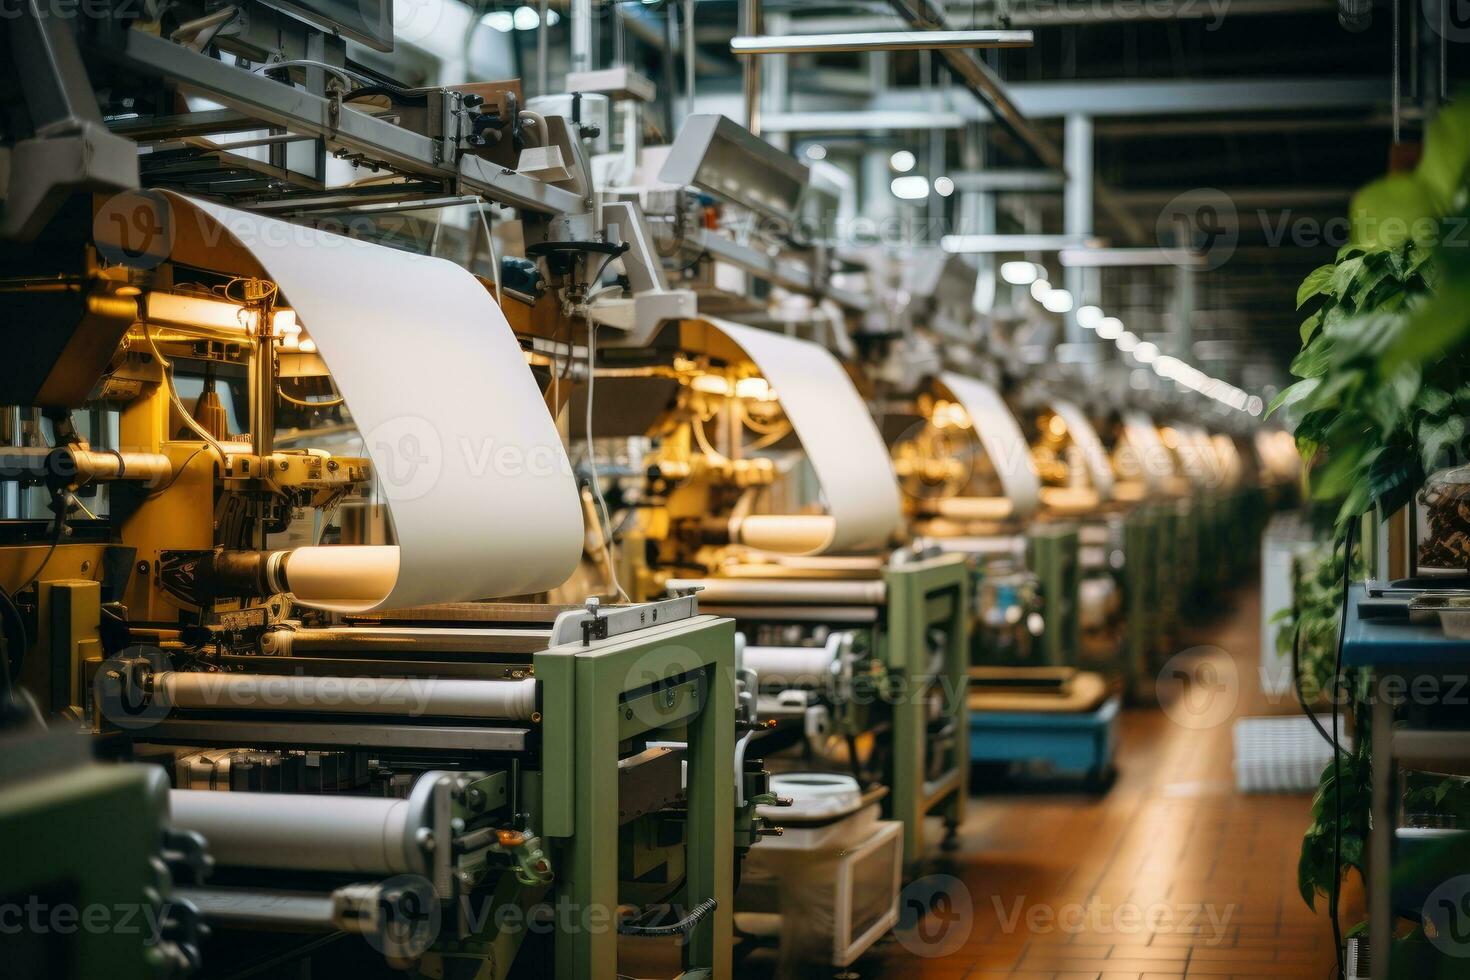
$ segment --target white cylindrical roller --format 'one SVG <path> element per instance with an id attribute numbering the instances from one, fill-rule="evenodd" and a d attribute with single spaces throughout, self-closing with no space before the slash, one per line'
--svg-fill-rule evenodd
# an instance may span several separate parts
<path id="1" fill-rule="evenodd" d="M 1016 511 L 1015 505 L 1010 499 L 1002 497 L 948 497 L 935 500 L 932 506 L 932 512 L 942 517 L 960 521 L 1001 521 L 1009 519 L 1015 515 Z"/>
<path id="2" fill-rule="evenodd" d="M 415 800 L 338 796 L 307 796 L 294 794 L 174 790 L 170 792 L 171 822 L 179 829 L 198 832 L 206 838 L 213 860 L 224 866 L 382 874 L 427 874 L 426 858 L 414 840 L 422 826 L 420 808 Z"/>
<path id="3" fill-rule="evenodd" d="M 1043 505 L 1053 511 L 1065 514 L 1083 513 L 1099 507 L 1101 499 L 1097 491 L 1089 487 L 1043 487 L 1040 491 L 1040 498 Z"/>
<path id="4" fill-rule="evenodd" d="M 536 709 L 536 680 L 529 678 L 518 680 L 491 680 L 395 677 L 345 677 L 164 671 L 153 675 L 153 694 L 165 706 L 186 709 L 246 711 L 321 711 L 331 713 L 404 715 L 408 717 L 441 716 L 511 720 L 529 720 Z"/>
<path id="5" fill-rule="evenodd" d="M 311 546 L 272 554 L 268 570 L 272 585 L 284 592 L 290 592 L 305 605 L 346 613 L 363 612 L 377 607 L 395 588 L 400 569 L 400 552 L 397 546 L 355 545 L 351 546 Z"/>
<path id="6" fill-rule="evenodd" d="M 761 550 L 800 555 L 824 551 L 837 534 L 837 523 L 833 517 L 825 515 L 749 515 L 731 521 L 730 536 L 732 541 Z"/>
<path id="7" fill-rule="evenodd" d="M 835 657 L 835 651 L 830 644 L 826 647 L 796 647 L 746 646 L 741 665 L 757 672 L 762 685 L 777 684 L 800 687 L 822 686 L 829 680 Z"/>
<path id="8" fill-rule="evenodd" d="M 776 579 L 759 580 L 738 578 L 717 579 L 670 579 L 666 584 L 669 589 L 699 588 L 703 590 L 699 596 L 701 603 L 764 604 L 869 605 L 882 604 L 887 593 L 882 580 L 829 580 L 807 579 L 796 580 Z"/>

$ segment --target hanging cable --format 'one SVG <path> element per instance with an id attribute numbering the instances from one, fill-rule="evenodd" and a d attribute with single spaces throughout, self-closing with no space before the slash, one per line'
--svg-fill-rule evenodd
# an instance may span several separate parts
<path id="1" fill-rule="evenodd" d="M 186 409 L 178 395 L 174 382 L 172 363 L 163 357 L 152 335 L 150 324 L 145 318 L 142 323 L 144 337 L 153 355 L 159 362 L 162 368 L 166 388 L 172 405 L 179 414 L 187 427 L 215 450 L 222 466 L 228 466 L 226 454 L 217 440 L 193 418 L 192 414 Z"/>
<path id="2" fill-rule="evenodd" d="M 291 405 L 304 408 L 321 409 L 338 407 L 345 403 L 345 398 L 339 397 L 318 401 L 312 401 L 304 399 L 299 399 L 287 394 L 278 382 L 276 386 L 276 394 L 282 400 Z"/>
<path id="3" fill-rule="evenodd" d="M 477 199 L 477 212 L 486 236 L 492 274 L 492 278 L 496 291 L 497 302 L 503 302 L 501 266 L 495 248 L 490 220 L 487 214 L 484 199 Z"/>
<path id="4" fill-rule="evenodd" d="M 602 492 L 596 462 L 596 452 L 593 437 L 593 419 L 596 339 L 597 324 L 589 320 L 587 350 L 587 390 L 585 428 L 591 488 L 599 509 L 606 563 L 611 581 L 617 595 L 625 602 L 632 602 L 621 584 L 617 573 L 612 540 L 613 530 L 609 509 Z"/>
<path id="5" fill-rule="evenodd" d="M 1344 543 L 1341 610 L 1334 668 L 1331 704 L 1334 789 L 1333 878 L 1329 899 L 1329 910 L 1338 965 L 1339 975 L 1345 977 L 1345 954 L 1339 912 L 1342 876 L 1341 867 L 1341 830 L 1342 810 L 1341 757 L 1342 753 L 1339 726 L 1340 690 L 1342 686 L 1342 657 L 1345 638 L 1356 522 L 1350 521 L 1344 535 Z M 1379 951 L 1378 955 L 1388 956 L 1388 951 Z"/>

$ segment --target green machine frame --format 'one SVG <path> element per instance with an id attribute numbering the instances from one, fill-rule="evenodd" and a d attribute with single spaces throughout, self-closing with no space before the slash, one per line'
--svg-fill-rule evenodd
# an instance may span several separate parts
<path id="1" fill-rule="evenodd" d="M 161 980 L 188 975 L 197 961 L 180 948 L 179 926 L 187 925 L 188 943 L 197 941 L 192 918 L 180 923 L 178 913 L 191 911 L 173 901 L 171 894 L 173 864 L 164 865 L 169 783 L 161 767 L 135 764 L 105 764 L 92 761 L 89 741 L 82 735 L 50 734 L 34 729 L 0 738 L 0 831 L 11 847 L 0 867 L 0 899 L 24 909 L 34 900 L 56 927 L 49 935 L 21 929 L 7 941 L 8 967 L 52 980 L 84 980 L 104 976 L 126 980 Z M 108 928 L 95 928 L 89 923 L 98 909 L 106 913 Z M 57 914 L 70 913 L 68 925 L 59 924 Z"/>
<path id="2" fill-rule="evenodd" d="M 513 794 L 508 801 L 525 823 L 524 842 L 506 846 L 513 863 L 478 892 L 497 913 L 436 939 L 418 969 L 421 976 L 502 980 L 511 976 L 552 974 L 560 980 L 614 980 L 618 975 L 620 907 L 665 902 L 684 909 L 681 977 L 691 980 L 728 980 L 732 971 L 734 865 L 737 851 L 734 755 L 736 696 L 733 620 L 678 610 L 678 601 L 588 611 L 553 628 L 551 645 L 530 654 L 530 667 L 538 683 L 538 739 L 527 751 L 487 752 L 482 765 Z M 537 904 L 554 900 L 557 923 L 548 945 L 554 972 L 518 962 Z M 646 781 L 629 781 L 628 760 L 645 755 L 645 742 L 683 742 L 684 754 L 658 757 L 663 772 Z M 507 676 L 518 663 L 444 664 L 447 676 Z M 253 737 L 246 721 L 233 721 L 226 744 L 276 744 L 277 739 Z M 344 660 L 340 654 L 321 663 L 349 675 L 372 661 Z M 167 730 L 171 719 L 146 729 L 142 741 L 177 741 Z M 653 790 L 625 799 L 624 784 Z M 255 662 L 290 659 L 252 656 L 229 658 Z M 497 911 L 514 907 L 523 913 L 508 920 Z M 563 925 L 564 910 L 578 917 L 570 928 Z M 687 763 L 687 776 L 680 790 L 681 766 Z M 105 769 L 121 780 L 123 768 Z M 624 873 L 631 861 L 640 875 Z"/>
<path id="3" fill-rule="evenodd" d="M 877 647 L 885 667 L 893 708 L 893 766 L 888 775 L 890 816 L 904 823 L 904 862 L 912 866 L 923 854 L 925 817 L 940 815 L 951 830 L 963 821 L 968 792 L 969 750 L 967 695 L 969 659 L 969 569 L 963 555 L 944 555 L 886 568 L 887 624 Z M 929 777 L 930 722 L 921 696 L 937 686 L 944 700 L 943 725 L 951 731 L 945 762 L 933 779 Z M 943 653 L 937 674 L 931 666 L 929 637 L 936 627 L 943 635 Z"/>
<path id="4" fill-rule="evenodd" d="M 1124 592 L 1123 661 L 1125 689 L 1132 696 L 1140 696 L 1147 686 L 1145 682 L 1151 678 L 1155 659 L 1163 644 L 1163 612 L 1161 608 L 1165 569 L 1161 553 L 1164 521 L 1158 507 L 1144 503 L 1127 514 L 1124 523 L 1124 559 L 1123 588 Z"/>
<path id="5" fill-rule="evenodd" d="M 1029 532 L 1027 542 L 1027 561 L 1039 583 L 1044 605 L 1044 627 L 1037 644 L 1039 655 L 1033 665 L 1060 666 L 1076 666 L 1081 648 L 1081 625 L 1079 604 L 1080 564 L 1078 527 L 1069 523 L 1044 523 L 1036 526 Z"/>
<path id="6" fill-rule="evenodd" d="M 553 646 L 532 656 L 542 698 L 542 751 L 540 772 L 522 772 L 523 797 L 536 806 L 536 830 L 550 842 L 557 903 L 581 917 L 575 928 L 556 930 L 553 952 L 557 980 L 614 980 L 619 975 L 616 912 L 620 903 L 620 830 L 626 822 L 619 798 L 619 756 L 630 739 L 688 742 L 683 897 L 686 910 L 712 899 L 714 906 L 693 927 L 683 948 L 683 978 L 721 980 L 731 977 L 733 934 L 735 670 L 733 620 L 704 615 L 601 640 Z M 492 923 L 481 934 L 440 951 L 445 957 L 491 959 L 490 976 L 507 977 L 524 932 L 498 932 Z M 502 878 L 494 901 L 528 907 L 540 899 L 547 886 L 521 885 L 508 875 Z"/>
<path id="7" fill-rule="evenodd" d="M 1194 579 L 1194 565 L 1195 543 L 1193 501 L 1187 498 L 1159 504 L 1160 531 L 1157 558 L 1160 565 L 1158 598 L 1160 641 L 1164 648 L 1159 653 L 1167 653 L 1169 647 L 1177 642 L 1184 605 Z"/>

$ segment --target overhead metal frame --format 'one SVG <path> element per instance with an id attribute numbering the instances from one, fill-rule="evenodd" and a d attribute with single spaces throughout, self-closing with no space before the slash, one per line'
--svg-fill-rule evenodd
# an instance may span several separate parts
<path id="1" fill-rule="evenodd" d="M 1030 47 L 1034 42 L 1033 32 L 1026 30 L 950 30 L 946 31 L 900 31 L 764 36 L 737 36 L 730 41 L 730 49 L 735 55 L 791 54 L 889 51 L 919 51 L 957 49 L 961 50 Z"/>
<path id="2" fill-rule="evenodd" d="M 210 58 L 156 36 L 129 29 L 118 47 L 101 47 L 97 53 L 129 69 L 165 77 L 185 91 L 206 97 L 261 124 L 280 127 L 305 137 L 320 138 L 406 174 L 449 181 L 462 191 L 471 191 L 493 201 L 524 210 L 550 214 L 581 213 L 588 209 L 585 201 L 576 194 L 501 168 L 471 154 L 456 154 L 440 142 L 345 105 Z M 225 118 L 213 113 L 198 122 L 204 126 L 222 125 Z M 148 131 L 140 124 L 134 124 L 135 131 Z"/>

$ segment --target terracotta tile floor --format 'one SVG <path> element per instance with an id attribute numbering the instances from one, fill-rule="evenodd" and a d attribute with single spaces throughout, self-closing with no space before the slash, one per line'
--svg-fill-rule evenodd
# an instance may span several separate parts
<path id="1" fill-rule="evenodd" d="M 862 978 L 1073 978 L 1155 980 L 1170 977 L 1331 977 L 1336 970 L 1326 912 L 1308 910 L 1296 890 L 1299 839 L 1308 821 L 1306 796 L 1242 796 L 1233 791 L 1230 717 L 1246 714 L 1287 713 L 1291 705 L 1268 705 L 1258 690 L 1259 602 L 1254 590 L 1236 594 L 1219 620 L 1197 627 L 1187 641 L 1219 648 L 1211 657 L 1233 660 L 1240 683 L 1223 708 L 1195 701 L 1196 716 L 1158 710 L 1129 710 L 1123 717 L 1118 780 L 1106 795 L 982 795 L 973 799 L 960 852 L 932 871 L 957 877 L 969 899 L 969 914 L 959 905 L 930 931 L 929 944 L 913 937 L 886 940 L 854 968 Z M 1345 927 L 1359 920 L 1360 895 L 1345 898 Z M 1181 725 L 1171 718 L 1217 716 L 1218 723 Z"/>

